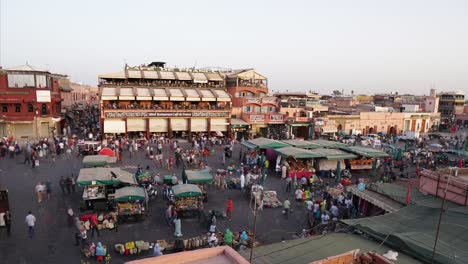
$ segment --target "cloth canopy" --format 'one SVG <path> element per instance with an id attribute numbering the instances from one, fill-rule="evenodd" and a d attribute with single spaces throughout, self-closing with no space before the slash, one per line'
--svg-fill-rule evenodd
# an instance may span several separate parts
<path id="1" fill-rule="evenodd" d="M 283 142 L 275 140 L 265 138 L 261 137 L 262 138 L 258 138 L 243 142 L 241 144 L 249 148 L 257 148 L 257 147 L 262 149 L 273 148 L 275 149 L 284 147 L 288 147 L 289 145 Z"/>
<path id="2" fill-rule="evenodd" d="M 107 165 L 112 163 L 116 163 L 117 159 L 116 157 L 110 157 L 106 155 L 88 155 L 90 156 L 85 156 L 83 159 L 83 166 L 88 167 L 103 167 Z"/>
<path id="3" fill-rule="evenodd" d="M 202 196 L 203 194 L 201 189 L 197 185 L 191 184 L 180 184 L 172 186 L 172 190 L 175 196 L 178 197 L 187 197 Z"/>
<path id="4" fill-rule="evenodd" d="M 300 140 L 295 139 L 291 139 L 289 140 L 282 140 L 281 142 L 287 143 L 288 144 L 294 147 L 306 149 L 311 149 L 319 148 L 323 147 L 319 144 L 313 143 L 312 141 Z"/>
<path id="5" fill-rule="evenodd" d="M 289 146 L 291 147 L 287 147 L 276 149 L 275 150 L 278 154 L 284 157 L 292 157 L 298 159 L 303 159 L 316 158 L 321 156 L 309 150 L 293 147 Z"/>
<path id="6" fill-rule="evenodd" d="M 365 157 L 372 158 L 390 157 L 389 156 L 386 152 L 381 151 L 371 148 L 361 147 L 355 146 L 351 146 L 349 147 L 341 147 L 340 149 Z"/>
<path id="7" fill-rule="evenodd" d="M 193 184 L 200 183 L 212 183 L 213 177 L 208 170 L 184 170 L 183 173 L 182 178 L 183 176 L 184 183 L 189 183 Z"/>
<path id="8" fill-rule="evenodd" d="M 330 149 L 320 148 L 322 149 L 317 149 L 311 150 L 309 151 L 321 158 L 325 158 L 329 160 L 336 160 L 353 159 L 357 158 L 357 156 L 353 154 L 349 153 L 336 149 Z"/>
<path id="9" fill-rule="evenodd" d="M 145 189 L 140 187 L 122 187 L 124 188 L 117 189 L 115 192 L 115 200 L 119 202 L 129 202 L 142 201 L 146 200 L 147 195 Z"/>
<path id="10" fill-rule="evenodd" d="M 134 175 L 130 173 L 119 168 L 84 168 L 81 169 L 78 177 L 77 182 L 79 186 L 100 185 L 111 185 L 117 183 L 123 183 L 133 185 L 137 185 Z"/>

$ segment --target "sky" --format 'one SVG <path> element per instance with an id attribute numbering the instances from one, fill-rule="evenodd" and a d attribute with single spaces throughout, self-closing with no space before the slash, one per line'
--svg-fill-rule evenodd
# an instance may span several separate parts
<path id="1" fill-rule="evenodd" d="M 187 1 L 70 0 L 66 1 L 40 0 L 0 0 L 0 65 L 7 68 L 28 63 L 34 66 L 69 75 L 74 82 L 97 85 L 98 75 L 122 70 L 125 64 L 138 65 L 155 61 L 166 61 L 168 66 L 189 67 L 254 68 L 269 79 L 269 86 L 272 91 L 314 91 L 329 95 L 334 90 L 342 90 L 346 93 L 367 94 L 396 91 L 400 93 L 427 94 L 432 86 L 442 91 L 463 91 L 468 95 L 468 0 L 390 0 L 386 1 L 364 0 L 313 0 L 295 1 L 258 0 L 214 1 L 207 0 Z"/>

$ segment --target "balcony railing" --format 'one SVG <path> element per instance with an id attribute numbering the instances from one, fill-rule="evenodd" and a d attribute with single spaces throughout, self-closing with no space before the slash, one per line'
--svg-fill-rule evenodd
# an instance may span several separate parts
<path id="1" fill-rule="evenodd" d="M 191 105 L 187 105 L 175 106 L 171 107 L 163 105 L 140 105 L 136 104 L 120 105 L 111 105 L 105 104 L 107 105 L 103 105 L 103 109 L 106 110 L 150 110 L 173 111 L 185 111 L 204 110 L 202 111 L 211 110 L 219 110 L 230 111 L 230 106 L 220 107 L 214 105 L 206 106 Z"/>

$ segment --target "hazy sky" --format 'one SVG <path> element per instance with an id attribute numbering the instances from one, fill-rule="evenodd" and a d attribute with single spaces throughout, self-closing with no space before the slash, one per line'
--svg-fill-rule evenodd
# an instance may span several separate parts
<path id="1" fill-rule="evenodd" d="M 5 67 L 29 64 L 70 75 L 73 81 L 93 84 L 97 84 L 97 75 L 122 70 L 125 60 L 130 66 L 155 61 L 166 61 L 169 66 L 195 67 L 255 68 L 269 78 L 270 88 L 275 91 L 300 91 L 313 90 L 328 94 L 334 89 L 367 93 L 398 91 L 424 94 L 433 84 L 440 90 L 462 90 L 468 93 L 468 0 L 400 0 L 284 1 L 213 1 L 155 1 L 83 0 L 75 1 L 29 0 L 1 0 L 0 64 Z"/>

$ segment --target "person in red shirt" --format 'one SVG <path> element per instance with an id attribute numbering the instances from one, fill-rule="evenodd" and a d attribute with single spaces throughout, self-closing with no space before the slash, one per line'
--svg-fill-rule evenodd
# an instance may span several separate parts
<path id="1" fill-rule="evenodd" d="M 233 202 L 231 198 L 228 198 L 227 205 L 227 207 L 226 214 L 229 220 L 230 222 L 232 218 L 233 205 Z"/>
<path id="2" fill-rule="evenodd" d="M 91 237 L 94 237 L 94 232 L 96 231 L 98 238 L 100 235 L 98 227 L 99 222 L 98 224 L 97 214 L 92 214 L 90 218 Z"/>

